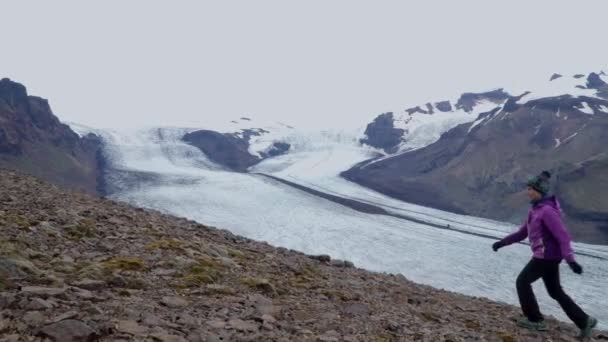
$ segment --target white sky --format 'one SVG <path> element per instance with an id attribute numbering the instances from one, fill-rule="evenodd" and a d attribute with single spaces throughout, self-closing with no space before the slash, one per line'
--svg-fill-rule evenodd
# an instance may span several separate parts
<path id="1" fill-rule="evenodd" d="M 444 0 L 392 1 L 322 0 L 164 1 L 142 0 L 66 1 L 0 0 L 0 77 L 8 77 L 27 86 L 30 94 L 48 98 L 59 119 L 97 127 L 149 125 L 196 126 L 209 122 L 248 116 L 281 120 L 302 127 L 347 127 L 364 125 L 379 113 L 398 110 L 425 102 L 453 98 L 463 92 L 497 88 L 522 89 L 547 80 L 553 72 L 568 74 L 585 73 L 608 68 L 608 0 Z"/>

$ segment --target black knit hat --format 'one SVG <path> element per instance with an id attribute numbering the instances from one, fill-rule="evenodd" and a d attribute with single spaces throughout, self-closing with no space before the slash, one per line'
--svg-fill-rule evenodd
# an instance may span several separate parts
<path id="1" fill-rule="evenodd" d="M 549 193 L 550 189 L 550 183 L 551 173 L 548 171 L 544 171 L 539 175 L 530 179 L 527 183 L 527 185 L 537 191 L 543 195 L 545 195 Z"/>

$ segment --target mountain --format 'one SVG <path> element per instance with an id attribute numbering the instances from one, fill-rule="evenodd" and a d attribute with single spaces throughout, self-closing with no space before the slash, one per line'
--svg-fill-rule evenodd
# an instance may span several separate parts
<path id="1" fill-rule="evenodd" d="M 53 114 L 47 100 L 34 96 L 29 96 L 25 87 L 4 77 L 0 82 L 0 167 L 20 170 L 50 181 L 58 185 L 83 189 L 91 193 L 101 193 L 103 186 L 101 167 L 102 161 L 100 155 L 100 141 L 97 136 L 90 134 L 81 137 L 64 124 Z"/>
<path id="2" fill-rule="evenodd" d="M 293 127 L 283 124 L 260 125 L 250 118 L 245 117 L 233 121 L 221 132 L 217 132 L 218 128 L 198 130 L 185 134 L 182 140 L 198 148 L 213 161 L 234 171 L 245 172 L 248 168 L 261 162 L 262 160 L 287 153 L 291 146 L 287 143 L 277 140 L 286 136 Z"/>
<path id="3" fill-rule="evenodd" d="M 526 179 L 547 168 L 554 174 L 554 190 L 560 199 L 565 210 L 567 222 L 576 240 L 591 243 L 608 244 L 608 183 L 605 176 L 608 171 L 608 154 L 605 147 L 608 143 L 608 78 L 604 73 L 570 77 L 554 75 L 544 87 L 496 101 L 496 107 L 482 113 L 473 120 L 457 125 L 443 133 L 437 141 L 405 152 L 390 154 L 378 160 L 361 163 L 342 174 L 347 179 L 405 201 L 461 213 L 518 223 L 525 215 L 527 205 L 523 191 Z M 416 137 L 404 130 L 397 145 L 388 146 L 390 151 L 396 152 Z M 473 100 L 471 104 L 480 104 L 480 100 Z M 434 115 L 417 112 L 413 115 Z"/>
<path id="4" fill-rule="evenodd" d="M 383 149 L 386 153 L 391 154 L 407 151 L 426 146 L 437 140 L 442 133 L 460 124 L 475 121 L 480 114 L 501 106 L 511 96 L 502 89 L 492 91 L 480 93 L 465 93 L 455 100 L 446 100 L 409 108 L 397 113 L 389 112 L 381 115 L 368 125 L 365 131 L 365 136 L 361 139 L 362 143 L 378 148 Z"/>
<path id="5" fill-rule="evenodd" d="M 329 255 L 309 255 L 255 241 L 186 219 L 76 192 L 69 192 L 20 173 L 0 170 L 0 230 L 0 310 L 6 314 L 0 319 L 0 336 L 6 341 L 41 340 L 61 342 L 125 340 L 176 341 L 332 341 L 467 340 L 538 341 L 539 334 L 515 327 L 515 320 L 520 314 L 517 307 L 480 298 L 466 296 L 413 283 L 401 275 L 371 272 L 356 268 L 350 262 L 332 259 Z M 553 329 L 542 336 L 555 340 L 569 340 L 576 332 L 575 326 L 547 318 Z M 597 331 L 597 338 L 605 338 L 608 333 Z"/>

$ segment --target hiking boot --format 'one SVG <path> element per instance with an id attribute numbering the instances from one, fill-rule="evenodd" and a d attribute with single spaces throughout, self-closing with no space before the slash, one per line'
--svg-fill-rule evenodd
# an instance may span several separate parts
<path id="1" fill-rule="evenodd" d="M 598 323 L 597 319 L 593 318 L 594 317 L 589 316 L 587 320 L 587 322 L 584 328 L 582 328 L 578 336 L 580 338 L 592 337 L 592 330 L 596 327 Z"/>
<path id="2" fill-rule="evenodd" d="M 548 330 L 546 325 L 544 321 L 534 322 L 530 321 L 530 320 L 526 318 L 518 321 L 517 324 L 519 327 L 531 330 L 540 331 L 546 331 Z"/>

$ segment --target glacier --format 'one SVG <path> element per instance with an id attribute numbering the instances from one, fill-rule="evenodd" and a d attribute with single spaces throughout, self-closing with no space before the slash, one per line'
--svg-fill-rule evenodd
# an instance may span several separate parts
<path id="1" fill-rule="evenodd" d="M 342 179 L 339 173 L 358 163 L 378 156 L 378 151 L 358 144 L 360 132 L 328 131 L 315 133 L 293 130 L 281 140 L 292 144 L 288 154 L 266 160 L 250 169 L 248 173 L 231 172 L 209 160 L 200 150 L 181 141 L 182 135 L 195 129 L 189 128 L 148 128 L 125 130 L 93 130 L 104 140 L 104 154 L 109 164 L 108 179 L 119 190 L 111 195 L 113 199 L 195 220 L 204 224 L 226 229 L 243 236 L 311 254 L 328 254 L 335 258 L 349 260 L 359 267 L 378 272 L 400 273 L 412 281 L 451 291 L 518 305 L 514 280 L 531 255 L 529 247 L 522 244 L 511 246 L 495 254 L 491 249 L 492 239 L 483 236 L 500 238 L 517 228 L 510 224 L 445 212 L 399 201 Z M 608 274 L 608 247 L 575 243 L 575 250 L 585 253 L 577 258 L 586 270 L 583 276 L 574 275 L 566 266 L 561 266 L 564 289 L 590 314 L 598 318 L 604 328 L 608 328 L 608 301 L 603 295 Z M 374 205 L 390 213 L 412 218 L 411 220 L 390 216 L 363 213 L 297 189 L 263 175 L 270 175 L 322 192 Z M 544 313 L 569 321 L 555 302 L 549 298 L 540 281 L 534 286 Z M 129 184 L 141 174 L 154 176 L 150 180 Z M 452 229 L 437 229 L 449 225 Z"/>

